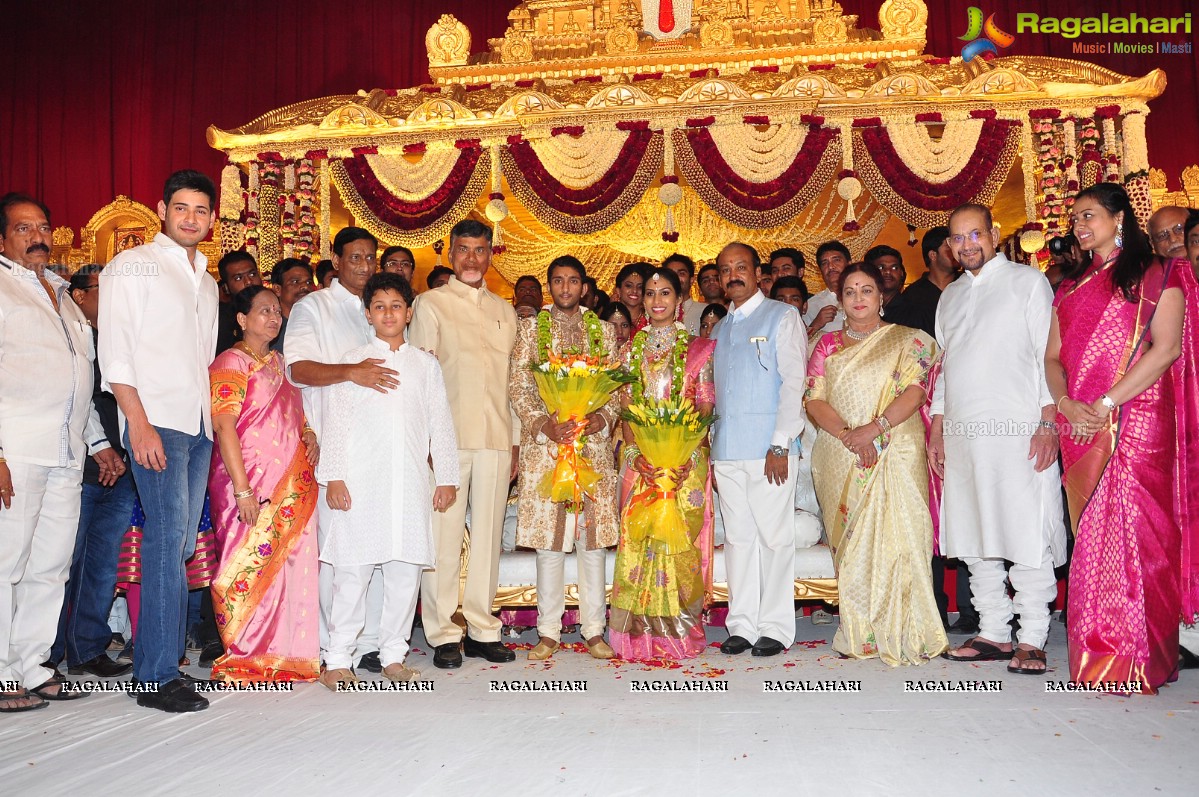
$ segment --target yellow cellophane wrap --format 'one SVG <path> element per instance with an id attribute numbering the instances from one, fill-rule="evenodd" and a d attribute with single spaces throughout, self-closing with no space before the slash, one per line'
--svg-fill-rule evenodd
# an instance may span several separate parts
<path id="1" fill-rule="evenodd" d="M 686 524 L 676 499 L 676 492 L 679 482 L 678 470 L 688 462 L 704 438 L 712 419 L 701 415 L 690 400 L 684 400 L 652 401 L 631 405 L 621 416 L 629 425 L 642 456 L 660 472 L 648 488 L 632 497 L 626 516 L 626 527 L 634 542 L 652 538 L 659 553 L 668 555 L 681 553 L 693 548 L 687 534 Z"/>
<path id="2" fill-rule="evenodd" d="M 552 355 L 549 362 L 531 365 L 531 372 L 547 411 L 556 416 L 558 423 L 573 420 L 577 424 L 569 442 L 558 445 L 555 467 L 543 477 L 539 485 L 540 495 L 554 502 L 571 502 L 580 506 L 584 496 L 594 497 L 600 475 L 582 453 L 586 416 L 600 409 L 609 402 L 614 391 L 627 381 L 619 370 L 607 366 L 597 358 L 567 355 L 563 357 Z"/>

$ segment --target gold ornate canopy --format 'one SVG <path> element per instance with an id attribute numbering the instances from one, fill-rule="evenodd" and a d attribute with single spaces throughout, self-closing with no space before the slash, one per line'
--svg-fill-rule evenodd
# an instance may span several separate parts
<path id="1" fill-rule="evenodd" d="M 526 0 L 509 13 L 509 29 L 472 56 L 470 30 L 447 14 L 426 35 L 431 83 L 320 98 L 274 110 L 235 130 L 208 129 L 209 142 L 229 158 L 222 182 L 223 247 L 251 246 L 265 266 L 282 256 L 323 254 L 344 210 L 384 241 L 420 249 L 443 239 L 454 222 L 470 214 L 496 225 L 497 268 L 510 282 L 523 273 L 542 273 L 550 259 L 567 251 L 581 257 L 602 282 L 625 263 L 681 251 L 701 260 L 712 259 L 723 243 L 739 238 L 765 251 L 784 244 L 811 252 L 822 239 L 839 238 L 859 257 L 884 228 L 925 228 L 942 222 L 956 202 L 979 201 L 995 205 L 999 222 L 1031 253 L 1060 230 L 1074 192 L 1099 180 L 1124 181 L 1143 215 L 1151 204 L 1144 130 L 1147 105 L 1166 85 L 1160 69 L 1134 79 L 1085 62 L 1023 56 L 966 60 L 924 56 L 927 7 L 919 0 L 886 0 L 874 30 L 826 0 Z"/>

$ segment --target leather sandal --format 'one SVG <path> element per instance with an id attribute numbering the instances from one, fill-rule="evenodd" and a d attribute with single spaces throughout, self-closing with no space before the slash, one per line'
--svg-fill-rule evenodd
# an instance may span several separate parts
<path id="1" fill-rule="evenodd" d="M 1047 660 L 1045 652 L 1040 649 L 1027 649 L 1017 647 L 1013 652 L 1012 660 L 1006 668 L 1010 673 L 1029 675 L 1044 675 L 1047 671 Z M 1040 668 L 1028 668 L 1023 665 L 1030 661 L 1041 662 L 1044 666 Z"/>
<path id="2" fill-rule="evenodd" d="M 40 685 L 30 690 L 31 693 L 47 701 L 66 701 L 80 699 L 89 696 L 90 692 L 73 690 L 69 688 L 59 672 L 55 671 L 53 675 L 46 681 Z M 54 687 L 58 689 L 51 691 Z"/>
<path id="3" fill-rule="evenodd" d="M 956 649 L 968 649 L 976 651 L 976 655 L 955 655 L 948 650 L 941 654 L 943 658 L 955 661 L 977 662 L 1009 660 L 1013 658 L 1013 651 L 1005 651 L 993 644 L 978 637 L 972 637 Z"/>

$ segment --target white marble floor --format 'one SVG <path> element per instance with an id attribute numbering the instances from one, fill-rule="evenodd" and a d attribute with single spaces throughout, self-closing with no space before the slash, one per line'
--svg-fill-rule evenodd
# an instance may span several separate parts
<path id="1" fill-rule="evenodd" d="M 1045 683 L 1066 680 L 1064 630 L 1055 622 L 1048 652 L 1052 671 L 1044 678 L 1010 675 L 1002 663 L 974 664 L 937 660 L 919 668 L 890 669 L 879 662 L 840 661 L 827 645 L 836 626 L 815 626 L 801 618 L 797 646 L 773 660 L 723 656 L 715 648 L 675 669 L 593 660 L 582 652 L 563 650 L 547 663 L 526 661 L 531 634 L 523 636 L 516 663 L 495 666 L 470 658 L 459 671 L 437 671 L 421 637 L 408 663 L 430 675 L 433 692 L 333 694 L 317 684 L 298 684 L 292 693 L 214 694 L 210 710 L 176 717 L 144 709 L 122 694 L 104 694 L 0 719 L 0 795 L 119 794 L 128 797 L 173 793 L 258 796 L 343 794 L 450 795 L 800 795 L 816 790 L 848 795 L 892 794 L 1194 795 L 1199 770 L 1199 671 L 1189 671 L 1155 698 L 1047 693 Z M 999 681 L 1000 692 L 936 693 L 905 691 L 907 680 L 940 682 Z M 859 692 L 764 692 L 764 681 L 860 683 Z M 585 692 L 494 692 L 490 683 L 585 682 Z M 700 684 L 728 691 L 634 692 L 646 681 Z"/>

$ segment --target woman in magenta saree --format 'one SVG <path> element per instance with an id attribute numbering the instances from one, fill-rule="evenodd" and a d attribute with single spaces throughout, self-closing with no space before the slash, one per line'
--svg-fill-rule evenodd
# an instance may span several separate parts
<path id="1" fill-rule="evenodd" d="M 235 297 L 242 340 L 218 356 L 210 367 L 213 427 L 217 437 L 209 482 L 212 520 L 220 555 L 218 573 L 211 586 L 216 621 L 226 653 L 214 662 L 212 679 L 236 682 L 315 680 L 319 675 L 317 535 L 314 528 L 317 490 L 312 471 L 316 439 L 305 423 L 299 390 L 285 379 L 282 355 L 269 349 L 270 340 L 278 333 L 280 314 L 278 300 L 269 289 L 249 287 Z"/>
<path id="2" fill-rule="evenodd" d="M 1178 658 L 1178 623 L 1185 610 L 1192 617 L 1197 604 L 1196 569 L 1191 561 L 1195 531 L 1194 508 L 1185 505 L 1197 487 L 1194 347 L 1196 315 L 1199 311 L 1193 274 L 1184 260 L 1167 263 L 1153 257 L 1123 187 L 1108 183 L 1086 189 L 1077 196 L 1072 211 L 1075 235 L 1092 259 L 1063 283 L 1054 302 L 1055 315 L 1046 352 L 1047 381 L 1059 407 L 1065 485 L 1076 540 L 1070 569 L 1068 642 L 1071 680 L 1082 683 L 1129 684 L 1112 689 L 1153 694 L 1175 674 Z"/>

